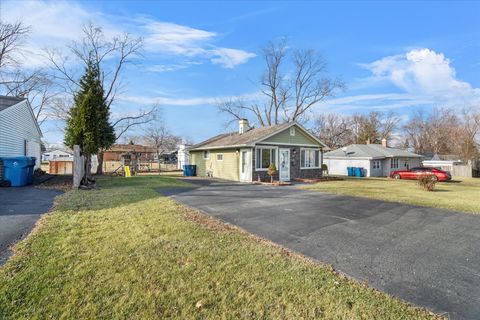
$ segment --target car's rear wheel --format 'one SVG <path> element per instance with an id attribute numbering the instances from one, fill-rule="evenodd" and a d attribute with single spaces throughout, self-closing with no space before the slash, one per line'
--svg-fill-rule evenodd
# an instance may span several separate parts
<path id="1" fill-rule="evenodd" d="M 399 174 L 395 174 L 393 177 L 393 178 L 399 180 L 397 179 L 401 179 L 401 176 Z"/>
<path id="2" fill-rule="evenodd" d="M 435 175 L 432 175 L 431 180 L 432 178 L 432 181 L 438 182 L 439 178 Z"/>

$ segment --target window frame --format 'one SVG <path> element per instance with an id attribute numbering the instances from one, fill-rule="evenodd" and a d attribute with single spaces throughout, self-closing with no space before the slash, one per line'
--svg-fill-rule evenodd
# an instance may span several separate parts
<path id="1" fill-rule="evenodd" d="M 256 146 L 255 149 L 255 171 L 268 171 L 268 167 L 266 168 L 262 168 L 261 166 L 261 162 L 262 156 L 260 153 L 260 158 L 258 152 L 261 151 L 263 152 L 264 149 L 273 150 L 275 150 L 275 153 L 273 161 L 278 170 L 278 146 Z M 272 163 L 272 154 L 270 154 L 270 163 Z"/>
<path id="2" fill-rule="evenodd" d="M 381 161 L 379 160 L 373 160 L 372 168 L 375 169 L 381 169 Z"/>
<path id="3" fill-rule="evenodd" d="M 300 151 L 300 170 L 316 169 L 320 169 L 321 167 L 321 149 L 317 148 L 301 148 Z M 310 166 L 306 167 L 307 153 L 306 154 L 307 151 L 312 152 L 314 152 L 314 155 L 313 166 Z M 305 152 L 304 161 L 306 163 L 302 163 L 302 153 Z M 316 164 L 318 161 L 318 166 L 315 166 L 315 162 Z"/>
<path id="4" fill-rule="evenodd" d="M 210 152 L 210 150 L 204 150 L 203 153 L 203 159 L 205 160 L 209 160 L 211 155 Z"/>
<path id="5" fill-rule="evenodd" d="M 398 169 L 399 167 L 399 163 L 398 158 L 391 158 L 390 161 L 390 169 Z"/>
<path id="6" fill-rule="evenodd" d="M 216 156 L 216 161 L 223 161 L 224 157 L 224 154 L 222 153 L 217 153 Z M 219 156 L 221 156 L 221 159 L 219 159 Z"/>
<path id="7" fill-rule="evenodd" d="M 291 127 L 290 128 L 290 136 L 295 136 L 296 135 L 296 131 L 294 126 L 293 126 Z"/>

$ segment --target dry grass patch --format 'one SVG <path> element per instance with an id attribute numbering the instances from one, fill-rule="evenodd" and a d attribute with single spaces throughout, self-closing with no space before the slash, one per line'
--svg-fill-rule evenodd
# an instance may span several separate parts
<path id="1" fill-rule="evenodd" d="M 179 187 L 187 185 L 168 177 L 109 178 L 99 181 L 100 190 L 72 191 L 60 197 L 55 211 L 43 218 L 37 231 L 17 246 L 18 254 L 12 257 L 0 271 L 0 319 L 44 319 L 151 319 L 166 318 L 189 319 L 311 319 L 317 318 L 336 319 L 428 319 L 435 318 L 429 312 L 419 309 L 336 274 L 331 268 L 320 265 L 291 252 L 186 208 L 157 193 L 155 189 L 163 187 Z"/>

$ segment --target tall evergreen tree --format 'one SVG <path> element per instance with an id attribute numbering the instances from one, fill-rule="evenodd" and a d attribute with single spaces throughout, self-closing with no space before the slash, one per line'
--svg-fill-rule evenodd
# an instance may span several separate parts
<path id="1" fill-rule="evenodd" d="M 109 121 L 110 112 L 108 106 L 105 101 L 105 95 L 99 77 L 100 72 L 96 64 L 91 61 L 88 62 L 85 73 L 80 80 L 80 88 L 76 93 L 74 97 L 74 105 L 70 110 L 68 115 L 65 138 L 65 144 L 71 148 L 75 145 L 79 145 L 82 153 L 85 157 L 85 173 L 83 181 L 87 183 L 90 176 L 91 164 L 91 156 L 96 153 L 102 148 L 107 149 L 115 142 L 115 135 L 113 127 Z"/>

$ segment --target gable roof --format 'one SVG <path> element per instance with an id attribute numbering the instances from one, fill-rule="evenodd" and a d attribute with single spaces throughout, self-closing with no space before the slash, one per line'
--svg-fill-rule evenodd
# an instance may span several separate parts
<path id="1" fill-rule="evenodd" d="M 346 159 L 353 158 L 374 159 L 378 159 L 396 157 L 416 157 L 420 158 L 423 156 L 402 149 L 386 147 L 380 144 L 353 144 L 324 154 L 324 158 L 335 158 Z"/>
<path id="2" fill-rule="evenodd" d="M 24 98 L 0 95 L 0 112 L 1 112 L 9 108 L 17 105 L 22 102 L 26 102 L 26 104 L 32 117 L 40 137 L 43 137 L 43 135 L 37 120 L 35 116 L 32 108 L 28 100 L 29 99 Z"/>
<path id="3" fill-rule="evenodd" d="M 27 99 L 24 98 L 15 97 L 9 96 L 1 96 L 0 94 L 0 112 L 23 101 Z"/>
<path id="4" fill-rule="evenodd" d="M 297 127 L 323 147 L 328 148 L 324 143 L 310 133 L 304 128 L 296 122 L 292 122 L 265 127 L 253 128 L 242 134 L 236 132 L 232 132 L 218 135 L 213 137 L 193 146 L 190 151 L 200 150 L 229 148 L 251 146 L 255 145 L 255 144 L 271 137 L 293 126 Z"/>

